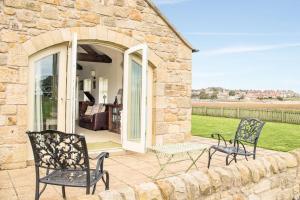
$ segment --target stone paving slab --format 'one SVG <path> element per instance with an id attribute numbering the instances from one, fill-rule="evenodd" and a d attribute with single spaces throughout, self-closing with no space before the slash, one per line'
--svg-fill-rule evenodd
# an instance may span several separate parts
<path id="1" fill-rule="evenodd" d="M 154 176 L 159 169 L 159 166 L 155 154 L 151 153 L 143 154 L 129 152 L 124 155 L 113 155 L 109 158 L 105 160 L 105 169 L 109 171 L 110 175 L 110 189 L 116 189 L 128 186 L 133 186 L 145 182 L 151 181 L 151 176 Z M 27 168 L 21 169 L 0 171 L 0 200 L 5 200 L 9 199 L 16 200 L 30 200 L 34 199 L 35 183 L 35 171 L 33 165 Z M 51 200 L 58 199 L 62 199 L 61 192 L 61 187 L 48 185 L 40 200 L 47 199 Z M 183 171 L 192 163 L 189 161 L 184 161 L 170 166 L 166 171 L 165 175 L 170 176 Z M 67 187 L 66 192 L 67 196 L 70 200 L 73 197 L 85 194 L 85 189 L 81 188 L 73 188 Z M 216 153 L 212 161 L 211 166 L 225 166 L 225 159 L 224 155 L 220 153 Z M 192 141 L 210 145 L 217 144 L 215 140 L 205 138 L 193 137 Z M 205 154 L 198 160 L 197 164 L 201 169 L 206 169 L 207 165 L 207 154 Z M 258 149 L 258 157 L 260 156 L 274 153 L 273 151 L 262 149 Z M 103 183 L 99 181 L 96 192 L 104 191 L 104 187 Z M 95 159 L 90 166 L 95 166 L 96 162 Z"/>

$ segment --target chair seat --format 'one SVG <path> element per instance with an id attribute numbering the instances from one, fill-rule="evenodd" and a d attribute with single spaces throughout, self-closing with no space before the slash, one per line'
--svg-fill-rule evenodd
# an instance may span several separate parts
<path id="1" fill-rule="evenodd" d="M 243 150 L 245 149 L 239 148 L 239 149 L 233 146 L 228 146 L 230 147 L 222 146 L 214 145 L 210 147 L 216 150 L 227 154 L 231 154 L 244 155 L 249 156 L 253 155 L 253 153 Z"/>
<path id="2" fill-rule="evenodd" d="M 87 123 L 92 123 L 93 121 L 93 115 L 84 115 L 80 117 L 80 120 Z"/>
<path id="3" fill-rule="evenodd" d="M 87 185 L 87 180 L 86 173 L 85 171 L 65 170 L 54 170 L 54 171 L 50 173 L 46 176 L 40 179 L 40 182 L 49 184 L 60 185 L 70 186 L 77 187 L 86 187 Z M 99 173 L 96 178 L 95 174 L 96 170 L 91 168 L 90 173 L 90 186 L 96 184 L 96 183 L 103 175 L 103 173 Z"/>

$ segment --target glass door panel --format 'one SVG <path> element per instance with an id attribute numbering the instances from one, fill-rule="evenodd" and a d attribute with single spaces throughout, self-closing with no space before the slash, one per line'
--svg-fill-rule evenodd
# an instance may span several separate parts
<path id="1" fill-rule="evenodd" d="M 58 128 L 57 120 L 58 98 L 58 75 L 59 71 L 58 66 L 58 62 L 59 54 L 57 53 L 45 57 L 41 59 L 36 62 L 34 68 L 35 74 L 34 79 L 35 77 L 34 86 L 34 130 L 39 131 L 50 129 L 55 130 Z"/>
<path id="2" fill-rule="evenodd" d="M 142 153 L 146 152 L 146 132 L 147 128 L 146 119 L 146 93 L 148 59 L 147 58 L 147 44 L 142 44 L 128 49 L 124 54 L 124 65 L 123 102 L 123 109 L 121 123 L 122 144 L 124 149 Z"/>
<path id="3" fill-rule="evenodd" d="M 29 72 L 30 76 L 29 83 L 28 107 L 31 112 L 29 112 L 29 130 L 36 131 L 40 131 L 49 129 L 54 130 L 65 131 L 65 107 L 66 85 L 66 69 L 67 49 L 67 45 L 59 45 L 47 49 L 36 54 L 30 57 L 30 63 Z"/>
<path id="4" fill-rule="evenodd" d="M 130 62 L 129 72 L 128 74 L 129 78 L 128 97 L 128 130 L 127 128 L 128 134 L 128 140 L 131 141 L 140 142 L 141 136 L 141 109 L 142 101 L 141 103 L 142 97 L 142 66 L 134 60 L 131 58 L 129 62 Z"/>

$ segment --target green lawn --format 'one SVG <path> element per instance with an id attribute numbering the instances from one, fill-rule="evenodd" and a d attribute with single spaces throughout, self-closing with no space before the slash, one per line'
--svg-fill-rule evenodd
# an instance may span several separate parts
<path id="1" fill-rule="evenodd" d="M 260 137 L 258 145 L 260 147 L 280 151 L 289 151 L 300 147 L 300 125 L 288 124 L 282 123 L 266 122 Z M 234 135 L 240 119 L 223 118 L 219 117 L 202 116 L 192 115 L 192 134 L 195 136 L 210 137 L 211 133 L 222 133 L 226 139 L 231 139 Z"/>

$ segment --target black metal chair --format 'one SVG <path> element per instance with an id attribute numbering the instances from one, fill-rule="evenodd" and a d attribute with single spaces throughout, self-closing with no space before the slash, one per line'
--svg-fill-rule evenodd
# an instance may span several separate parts
<path id="1" fill-rule="evenodd" d="M 220 134 L 211 134 L 212 138 L 213 138 L 217 137 L 218 141 L 218 145 L 214 145 L 209 148 L 208 157 L 208 169 L 210 166 L 211 160 L 213 155 L 217 152 L 221 152 L 227 154 L 226 159 L 226 165 L 229 165 L 233 160 L 237 163 L 237 158 L 236 160 L 237 155 L 239 155 L 244 156 L 246 160 L 248 160 L 247 156 L 253 156 L 254 160 L 256 156 L 256 149 L 259 137 L 263 127 L 265 123 L 257 119 L 251 118 L 245 118 L 240 121 L 240 122 L 235 135 L 234 139 L 230 140 L 229 139 L 229 143 L 234 145 L 228 146 L 226 141 L 222 135 Z M 251 151 L 247 151 L 245 145 L 245 143 L 253 146 L 253 150 Z M 224 145 L 221 145 L 221 141 L 224 142 Z M 232 160 L 229 160 L 230 156 L 232 156 Z"/>
<path id="2" fill-rule="evenodd" d="M 95 193 L 97 183 L 101 178 L 104 183 L 107 191 L 109 188 L 109 173 L 103 169 L 104 159 L 109 157 L 109 153 L 103 152 L 97 156 L 97 163 L 95 169 L 90 169 L 90 166 L 88 152 L 85 137 L 75 134 L 69 134 L 52 130 L 45 130 L 47 131 L 35 132 L 27 132 L 30 140 L 33 151 L 36 175 L 36 183 L 35 200 L 38 200 L 39 198 L 46 188 L 47 184 L 62 186 L 62 194 L 63 198 L 66 198 L 65 187 L 86 187 L 86 194 L 90 194 L 90 189 L 93 185 L 92 195 Z M 46 169 L 46 175 L 40 178 L 40 168 Z M 40 183 L 44 183 L 44 186 L 40 193 Z"/>

